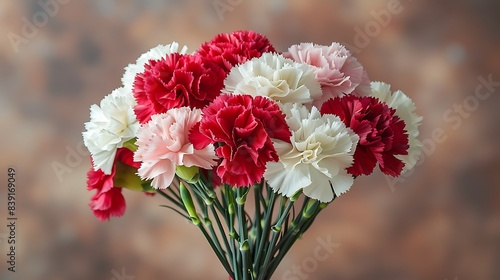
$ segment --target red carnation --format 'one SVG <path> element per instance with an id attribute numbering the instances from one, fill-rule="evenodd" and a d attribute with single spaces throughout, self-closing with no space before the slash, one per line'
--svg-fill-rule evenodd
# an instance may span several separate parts
<path id="1" fill-rule="evenodd" d="M 87 181 L 87 190 L 97 190 L 96 194 L 91 197 L 91 201 L 89 205 L 93 211 L 96 217 L 103 221 L 110 218 L 110 216 L 121 216 L 125 213 L 126 205 L 125 200 L 122 194 L 122 188 L 118 186 L 115 186 L 114 179 L 116 172 L 116 167 L 117 163 L 127 165 L 137 169 L 140 167 L 140 162 L 133 162 L 133 152 L 125 148 L 119 148 L 117 151 L 114 165 L 111 174 L 107 175 L 100 170 L 95 171 L 93 168 L 87 173 L 88 180 Z"/>
<path id="2" fill-rule="evenodd" d="M 356 176 L 372 174 L 377 162 L 378 162 L 381 171 L 386 174 L 395 177 L 400 174 L 404 166 L 403 162 L 395 157 L 395 155 L 406 155 L 409 147 L 408 142 L 408 135 L 405 129 L 405 123 L 399 117 L 395 116 L 395 110 L 373 97 L 359 97 L 352 95 L 347 95 L 340 98 L 331 99 L 324 103 L 321 109 L 321 114 L 332 114 L 336 115 L 349 127 L 358 135 L 360 139 L 354 155 L 354 164 L 346 170 L 351 174 Z"/>
<path id="3" fill-rule="evenodd" d="M 215 62 L 228 73 L 234 65 L 240 64 L 254 57 L 259 57 L 266 52 L 276 52 L 275 48 L 274 48 L 266 37 L 258 33 L 251 31 L 236 31 L 229 34 L 220 34 L 210 41 L 203 44 L 198 51 L 199 54 Z"/>
<path id="4" fill-rule="evenodd" d="M 266 167 L 266 163 L 270 161 L 278 161 L 278 155 L 273 145 L 271 138 L 279 139 L 289 143 L 291 134 L 285 120 L 285 116 L 275 102 L 265 97 L 258 96 L 253 98 L 249 95 L 232 95 L 228 94 L 220 96 L 211 104 L 203 110 L 203 117 L 199 125 L 193 128 L 190 138 L 196 149 L 201 149 L 212 142 L 216 147 L 216 153 L 221 159 L 217 167 L 217 174 L 221 179 L 222 183 L 243 187 L 261 181 Z"/>
<path id="5" fill-rule="evenodd" d="M 145 72 L 138 74 L 135 78 L 133 92 L 138 104 L 133 108 L 140 123 L 145 123 L 150 120 L 151 115 L 159 113 L 163 113 L 172 108 L 177 108 L 185 106 L 193 108 L 202 108 L 207 105 L 219 95 L 224 83 L 225 73 L 221 68 L 214 63 L 198 55 L 185 55 L 177 53 L 172 53 L 159 60 L 150 60 L 145 66 Z"/>

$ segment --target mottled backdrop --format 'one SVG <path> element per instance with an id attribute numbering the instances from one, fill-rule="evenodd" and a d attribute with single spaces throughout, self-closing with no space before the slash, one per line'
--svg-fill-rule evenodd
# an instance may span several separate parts
<path id="1" fill-rule="evenodd" d="M 86 191 L 85 174 L 90 167 L 87 153 L 81 148 L 81 131 L 89 116 L 89 106 L 119 86 L 124 67 L 153 46 L 175 40 L 194 49 L 218 33 L 250 28 L 267 35 L 279 51 L 284 51 L 291 44 L 306 41 L 327 44 L 336 41 L 346 43 L 364 65 L 373 80 L 386 81 L 411 96 L 424 119 L 420 134 L 426 145 L 422 162 L 414 172 L 398 182 L 388 180 L 378 172 L 369 177 L 357 180 L 353 188 L 322 213 L 317 222 L 284 260 L 273 279 L 340 279 L 439 280 L 500 279 L 500 148 L 499 111 L 500 75 L 500 2 L 491 0 L 414 0 L 333 1 L 237 0 L 157 0 L 135 1 L 101 0 L 80 1 L 76 0 L 0 1 L 0 129 L 1 133 L 0 186 L 0 279 L 73 280 L 228 279 L 198 230 L 176 215 L 158 205 L 164 202 L 160 197 L 151 198 L 141 194 L 125 192 L 128 205 L 124 217 L 100 223 L 87 207 L 91 193 Z M 17 183 L 17 273 L 7 271 L 6 187 L 8 166 L 15 167 Z M 336 247 L 320 260 L 314 254 L 316 248 L 326 242 L 334 242 Z"/>

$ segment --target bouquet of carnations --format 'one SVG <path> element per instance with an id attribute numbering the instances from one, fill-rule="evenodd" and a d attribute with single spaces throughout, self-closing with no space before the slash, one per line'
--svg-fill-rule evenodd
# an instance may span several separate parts
<path id="1" fill-rule="evenodd" d="M 415 104 L 401 91 L 391 92 L 390 85 L 380 82 L 371 82 L 363 67 L 343 45 L 336 43 L 326 46 L 309 43 L 294 44 L 284 53 L 277 52 L 266 36 L 250 31 L 239 31 L 228 34 L 220 34 L 191 53 L 176 42 L 158 46 L 141 55 L 135 63 L 127 65 L 122 80 L 123 85 L 104 97 L 100 104 L 91 106 L 90 121 L 85 123 L 84 142 L 91 154 L 92 168 L 88 173 L 88 189 L 97 191 L 91 198 L 90 207 L 101 221 L 124 214 L 126 206 L 122 193 L 124 189 L 159 195 L 169 201 L 166 206 L 198 226 L 231 279 L 269 279 L 291 247 L 310 227 L 319 213 L 335 199 L 350 189 L 356 177 L 371 174 L 377 165 L 384 174 L 394 177 L 413 168 L 420 155 L 421 143 L 417 138 L 421 117 L 415 114 Z"/>

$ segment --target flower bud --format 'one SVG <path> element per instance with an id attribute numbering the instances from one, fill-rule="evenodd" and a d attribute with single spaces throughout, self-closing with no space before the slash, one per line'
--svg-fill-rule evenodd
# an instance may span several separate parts
<path id="1" fill-rule="evenodd" d="M 225 195 L 227 196 L 228 202 L 228 211 L 229 215 L 233 215 L 235 214 L 235 210 L 234 199 L 233 193 L 230 189 Z"/>
<path id="2" fill-rule="evenodd" d="M 200 222 L 200 220 L 196 212 L 196 211 L 191 195 L 189 191 L 184 185 L 181 181 L 179 188 L 180 192 L 181 198 L 184 205 L 193 223 L 193 224 L 198 225 Z"/>
<path id="3" fill-rule="evenodd" d="M 228 211 L 229 215 L 234 215 L 235 213 L 234 203 L 229 203 L 228 206 Z"/>
<path id="4" fill-rule="evenodd" d="M 196 166 L 187 167 L 182 165 L 180 165 L 176 167 L 176 175 L 180 178 L 191 184 L 194 184 L 198 182 L 200 177 L 199 174 L 199 168 Z"/>

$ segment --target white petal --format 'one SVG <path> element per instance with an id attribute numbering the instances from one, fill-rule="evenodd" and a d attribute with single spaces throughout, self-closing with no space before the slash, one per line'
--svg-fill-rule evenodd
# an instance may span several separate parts
<path id="1" fill-rule="evenodd" d="M 238 94 L 249 94 L 255 96 L 265 96 L 277 101 L 285 103 L 293 103 L 310 104 L 314 99 L 322 94 L 321 88 L 319 83 L 315 78 L 314 70 L 310 65 L 303 63 L 298 63 L 286 58 L 281 55 L 272 53 L 264 53 L 261 57 L 252 59 L 238 66 L 232 68 L 224 83 L 225 87 L 224 92 Z"/>
<path id="2" fill-rule="evenodd" d="M 103 150 L 97 151 L 92 154 L 92 158 L 94 165 L 94 170 L 99 170 L 99 169 L 106 174 L 111 174 L 112 169 L 116 153 L 116 149 L 112 149 L 114 150 L 107 151 Z"/>
<path id="3" fill-rule="evenodd" d="M 305 195 L 314 199 L 318 200 L 322 202 L 330 202 L 333 198 L 333 192 L 330 186 L 329 178 L 325 176 L 320 172 L 314 169 L 311 169 L 311 177 L 314 178 L 311 184 L 303 189 Z"/>
<path id="4" fill-rule="evenodd" d="M 107 175 L 111 170 L 117 148 L 121 148 L 125 142 L 135 137 L 139 124 L 134 113 L 133 108 L 135 101 L 131 93 L 126 92 L 123 88 L 118 88 L 106 96 L 101 100 L 100 105 L 92 105 L 90 109 L 90 121 L 84 124 L 86 131 L 82 133 L 85 145 L 90 151 L 94 164 L 95 169 L 102 169 Z"/>
<path id="5" fill-rule="evenodd" d="M 267 179 L 269 185 L 274 191 L 279 193 L 285 196 L 289 197 L 296 193 L 300 189 L 311 184 L 309 173 L 306 167 L 302 166 L 293 170 L 290 172 L 278 165 L 282 164 L 280 163 L 269 162 L 267 167 L 270 171 L 263 176 Z"/>
<path id="6" fill-rule="evenodd" d="M 396 110 L 396 115 L 405 122 L 405 128 L 408 133 L 409 139 L 409 146 L 408 155 L 397 155 L 396 157 L 405 163 L 403 173 L 413 168 L 417 162 L 420 156 L 422 146 L 420 142 L 417 138 L 419 134 L 419 127 L 423 118 L 415 113 L 416 107 L 412 100 L 401 91 L 391 92 L 391 85 L 381 82 L 372 82 L 371 85 L 372 91 L 371 95 L 386 103 L 390 107 Z"/>
<path id="7" fill-rule="evenodd" d="M 353 161 L 353 155 L 358 139 L 352 130 L 348 129 L 339 118 L 332 115 L 321 116 L 316 107 L 312 107 L 310 112 L 305 106 L 297 104 L 285 104 L 281 106 L 286 116 L 286 120 L 292 131 L 291 143 L 275 140 L 274 144 L 279 156 L 279 163 L 268 163 L 264 177 L 275 192 L 288 196 L 293 195 L 296 191 L 303 189 L 305 195 L 323 202 L 328 202 L 332 200 L 334 191 L 338 196 L 349 189 L 353 181 L 346 171 Z M 334 185 L 332 190 L 330 182 Z"/>
<path id="8" fill-rule="evenodd" d="M 331 181 L 334 190 L 336 195 L 339 196 L 343 194 L 349 190 L 353 184 L 354 180 L 354 178 L 349 174 L 345 173 L 344 175 L 338 175 L 334 177 Z"/>

